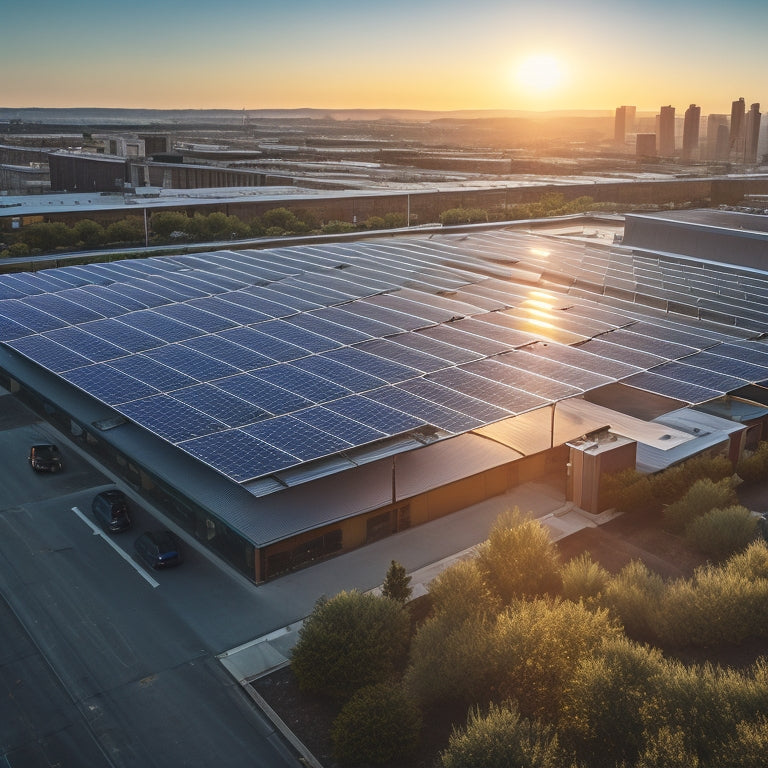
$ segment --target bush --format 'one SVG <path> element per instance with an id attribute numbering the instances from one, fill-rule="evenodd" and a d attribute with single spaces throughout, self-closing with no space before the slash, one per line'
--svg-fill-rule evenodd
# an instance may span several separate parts
<path id="1" fill-rule="evenodd" d="M 696 754 L 692 753 L 685 743 L 685 735 L 682 729 L 665 726 L 656 733 L 648 738 L 643 752 L 636 764 L 636 768 L 699 768 L 700 762 Z"/>
<path id="2" fill-rule="evenodd" d="M 683 532 L 695 518 L 702 516 L 714 508 L 723 508 L 737 504 L 738 500 L 732 479 L 726 478 L 717 482 L 707 479 L 696 480 L 683 497 L 669 506 L 664 511 L 664 523 L 672 532 Z"/>
<path id="3" fill-rule="evenodd" d="M 73 243 L 74 235 L 73 231 L 63 223 L 59 222 L 48 223 L 44 222 L 38 222 L 22 227 L 18 235 L 20 241 L 26 244 L 32 250 L 47 252 L 69 246 Z"/>
<path id="4" fill-rule="evenodd" d="M 489 589 L 474 559 L 457 562 L 439 574 L 429 585 L 429 593 L 434 614 L 445 614 L 448 620 L 458 625 L 469 619 L 495 616 L 500 611 L 500 600 Z"/>
<path id="5" fill-rule="evenodd" d="M 153 213 L 150 218 L 150 225 L 152 233 L 164 240 L 169 239 L 174 232 L 182 232 L 186 233 L 190 223 L 190 220 L 185 213 L 172 211 L 166 211 Z"/>
<path id="6" fill-rule="evenodd" d="M 748 483 L 758 482 L 765 479 L 768 475 L 768 442 L 762 440 L 753 452 L 743 454 L 738 463 L 736 469 L 737 475 L 743 480 Z"/>
<path id="7" fill-rule="evenodd" d="M 566 690 L 558 728 L 562 739 L 573 751 L 579 760 L 594 768 L 625 763 L 634 765 L 643 743 L 644 723 L 640 713 L 642 704 L 652 693 L 655 679 L 663 670 L 664 661 L 660 651 L 632 642 L 623 636 L 604 641 L 594 655 L 586 657 L 580 662 Z"/>
<path id="8" fill-rule="evenodd" d="M 506 603 L 517 598 L 559 593 L 560 585 L 558 551 L 547 530 L 539 522 L 524 516 L 516 508 L 499 516 L 490 533 L 488 540 L 478 547 L 476 561 L 479 569 L 490 588 Z"/>
<path id="9" fill-rule="evenodd" d="M 506 703 L 497 707 L 492 704 L 485 715 L 477 708 L 470 711 L 465 729 L 454 729 L 449 739 L 448 747 L 440 756 L 440 765 L 444 768 L 563 768 L 557 738 L 551 728 L 523 719 L 514 703 Z"/>
<path id="10" fill-rule="evenodd" d="M 628 636 L 638 641 L 650 641 L 656 638 L 656 617 L 659 603 L 666 590 L 666 585 L 662 577 L 652 572 L 640 561 L 632 561 L 610 580 L 606 586 L 603 603 L 621 622 Z"/>
<path id="11" fill-rule="evenodd" d="M 753 722 L 743 721 L 737 724 L 735 732 L 722 746 L 716 753 L 714 764 L 731 768 L 764 768 L 768 754 L 768 718 L 762 716 Z"/>
<path id="12" fill-rule="evenodd" d="M 608 571 L 593 561 L 589 553 L 586 552 L 568 561 L 561 569 L 562 593 L 563 597 L 574 602 L 582 600 L 588 604 L 597 602 L 602 596 L 607 584 L 611 577 Z"/>
<path id="13" fill-rule="evenodd" d="M 746 507 L 736 505 L 720 509 L 712 509 L 701 517 L 695 519 L 686 527 L 685 538 L 688 544 L 705 555 L 719 561 L 743 549 L 755 538 L 757 531 L 757 520 Z"/>
<path id="14" fill-rule="evenodd" d="M 144 242 L 145 238 L 145 231 L 144 222 L 142 218 L 134 216 L 130 216 L 119 221 L 109 224 L 105 231 L 105 243 L 133 243 Z"/>
<path id="15" fill-rule="evenodd" d="M 105 230 L 101 225 L 94 221 L 89 219 L 84 219 L 77 222 L 73 227 L 73 242 L 80 244 L 87 248 L 94 248 L 100 246 L 105 242 L 106 236 Z"/>
<path id="16" fill-rule="evenodd" d="M 293 212 L 284 207 L 269 210 L 264 213 L 261 220 L 261 224 L 266 232 L 279 230 L 280 234 L 285 233 L 293 233 L 301 230 L 301 223 Z"/>
<path id="17" fill-rule="evenodd" d="M 399 603 L 404 604 L 409 600 L 413 590 L 410 586 L 411 577 L 407 575 L 404 567 L 394 560 L 392 560 L 384 581 L 382 589 L 383 596 L 391 599 Z"/>
<path id="18" fill-rule="evenodd" d="M 349 222 L 335 220 L 328 222 L 321 227 L 322 234 L 340 234 L 352 232 L 356 230 L 356 226 Z"/>
<path id="19" fill-rule="evenodd" d="M 387 598 L 352 591 L 340 593 L 329 600 L 320 598 L 303 625 L 291 655 L 291 667 L 302 690 L 326 694 L 342 700 L 364 686 L 386 681 L 395 676 L 405 662 L 410 628 L 409 615 L 401 605 Z"/>
<path id="20" fill-rule="evenodd" d="M 768 544 L 763 540 L 758 540 L 751 543 L 743 552 L 734 555 L 721 567 L 727 572 L 742 576 L 748 580 L 768 579 Z"/>
<path id="21" fill-rule="evenodd" d="M 707 454 L 691 458 L 680 464 L 671 467 L 653 476 L 651 491 L 660 504 L 671 504 L 681 499 L 698 480 L 708 479 L 716 483 L 732 475 L 733 467 L 729 459 L 721 455 L 713 456 Z"/>
<path id="22" fill-rule="evenodd" d="M 381 765 L 406 758 L 412 753 L 418 744 L 422 722 L 420 712 L 414 703 L 406 696 L 401 687 L 385 683 L 361 688 L 343 707 L 333 723 L 331 733 L 335 757 L 342 764 L 357 765 L 363 764 Z"/>
<path id="23" fill-rule="evenodd" d="M 651 485 L 651 479 L 646 475 L 634 469 L 627 469 L 620 472 L 602 475 L 600 482 L 599 501 L 601 510 L 612 508 L 630 514 L 643 512 L 656 507 Z"/>

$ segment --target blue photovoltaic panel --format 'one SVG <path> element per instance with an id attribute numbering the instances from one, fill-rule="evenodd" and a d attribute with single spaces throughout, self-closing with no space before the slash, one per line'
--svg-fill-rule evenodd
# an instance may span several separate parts
<path id="1" fill-rule="evenodd" d="M 251 328 L 236 328 L 220 332 L 218 336 L 232 342 L 246 347 L 275 361 L 285 362 L 307 356 L 307 350 Z"/>
<path id="2" fill-rule="evenodd" d="M 495 358 L 477 361 L 464 365 L 462 369 L 489 379 L 539 396 L 549 401 L 554 401 L 581 394 L 582 390 L 563 382 L 558 381 L 527 371 L 522 370 L 511 365 L 504 365 Z"/>
<path id="3" fill-rule="evenodd" d="M 259 369 L 251 374 L 260 380 L 281 387 L 314 403 L 323 403 L 351 394 L 350 390 L 328 379 L 307 372 L 287 363 L 283 363 Z"/>
<path id="4" fill-rule="evenodd" d="M 123 415 L 170 442 L 175 443 L 224 430 L 226 426 L 213 418 L 166 395 L 157 395 L 122 404 L 117 408 Z"/>
<path id="5" fill-rule="evenodd" d="M 0 300 L 7 299 L 18 299 L 23 298 L 28 295 L 22 286 L 16 287 L 14 285 L 10 275 L 0 275 Z"/>
<path id="6" fill-rule="evenodd" d="M 652 369 L 652 373 L 675 379 L 709 389 L 715 389 L 724 394 L 740 388 L 746 385 L 748 381 L 712 371 L 704 368 L 688 365 L 683 362 L 671 362 Z"/>
<path id="7" fill-rule="evenodd" d="M 753 364 L 754 363 L 721 355 L 722 347 L 729 345 L 719 345 L 710 351 L 701 353 L 685 358 L 681 361 L 687 365 L 697 366 L 714 372 L 747 380 L 753 383 L 765 380 L 768 376 L 768 357 L 765 361 L 766 366 Z"/>
<path id="8" fill-rule="evenodd" d="M 168 317 L 202 331 L 212 333 L 236 326 L 235 322 L 203 310 L 186 303 L 179 303 L 158 307 L 154 311 L 158 314 Z"/>
<path id="9" fill-rule="evenodd" d="M 260 407 L 265 411 L 273 415 L 279 415 L 312 405 L 311 401 L 280 387 L 275 386 L 250 374 L 241 374 L 216 381 L 215 386 L 229 393 Z"/>
<path id="10" fill-rule="evenodd" d="M 49 274 L 54 274 L 57 280 L 69 287 L 78 287 L 86 284 L 90 282 L 76 267 L 59 267 L 41 270 L 37 273 L 38 275 Z M 0 283 L 3 281 L 0 278 Z"/>
<path id="11" fill-rule="evenodd" d="M 420 321 L 420 327 L 448 321 L 457 316 L 461 316 L 462 313 L 456 313 L 452 310 L 419 303 L 401 297 L 395 294 L 388 293 L 369 297 L 365 301 L 372 304 L 402 313 Z"/>
<path id="12" fill-rule="evenodd" d="M 376 339 L 357 345 L 356 349 L 405 365 L 421 373 L 429 373 L 450 366 L 446 361 L 418 350 L 395 343 L 395 339 Z"/>
<path id="13" fill-rule="evenodd" d="M 237 368 L 226 363 L 203 354 L 181 344 L 170 344 L 148 352 L 147 355 L 156 361 L 183 373 L 199 382 L 204 382 L 236 374 L 240 372 Z"/>
<path id="14" fill-rule="evenodd" d="M 481 358 L 481 355 L 473 351 L 453 346 L 447 343 L 433 339 L 420 333 L 409 332 L 394 336 L 389 339 L 392 343 L 406 347 L 410 349 L 415 349 L 445 361 L 446 366 L 464 363 Z"/>
<path id="15" fill-rule="evenodd" d="M 235 429 L 180 443 L 179 447 L 221 473 L 240 483 L 273 473 L 299 463 L 298 459 L 263 442 L 239 430 Z"/>
<path id="16" fill-rule="evenodd" d="M 9 299 L 0 301 L 0 315 L 29 328 L 38 333 L 67 325 L 67 323 L 52 315 L 34 308 L 28 305 L 23 301 Z"/>
<path id="17" fill-rule="evenodd" d="M 351 392 L 360 392 L 379 387 L 385 384 L 384 380 L 319 355 L 312 355 L 293 362 L 292 365 L 305 371 L 328 379 L 341 385 Z"/>
<path id="18" fill-rule="evenodd" d="M 148 310 L 134 312 L 119 317 L 120 322 L 161 339 L 168 343 L 181 341 L 201 334 L 200 330 L 189 325 L 177 321 L 153 311 Z"/>
<path id="19" fill-rule="evenodd" d="M 228 302 L 245 307 L 248 309 L 258 312 L 266 317 L 274 318 L 278 318 L 290 316 L 296 313 L 296 310 L 286 305 L 255 295 L 248 290 L 234 291 L 227 294 L 226 299 Z"/>
<path id="20" fill-rule="evenodd" d="M 520 319 L 503 312 L 490 312 L 476 317 L 467 319 L 453 325 L 469 333 L 473 333 L 481 337 L 497 341 L 509 348 L 519 347 L 534 342 L 540 338 L 541 334 L 519 329 Z"/>
<path id="21" fill-rule="evenodd" d="M 0 341 L 6 341 L 24 336 L 33 334 L 33 330 L 27 327 L 15 322 L 11 319 L 0 314 Z"/>
<path id="22" fill-rule="evenodd" d="M 723 344 L 710 350 L 713 354 L 720 355 L 736 360 L 740 360 L 762 366 L 768 367 L 768 350 L 763 343 L 744 341 L 745 342 L 735 343 Z"/>
<path id="23" fill-rule="evenodd" d="M 166 277 L 166 284 L 184 293 L 188 294 L 189 298 L 200 298 L 211 295 L 224 293 L 228 291 L 238 290 L 252 283 L 219 274 L 214 271 L 195 271 L 194 273 L 184 272 L 176 272 Z"/>
<path id="24" fill-rule="evenodd" d="M 524 347 L 522 350 L 501 355 L 495 358 L 498 362 L 518 368 L 586 391 L 613 383 L 614 379 L 602 375 L 563 364 L 557 361 L 527 352 Z"/>
<path id="25" fill-rule="evenodd" d="M 666 361 L 667 359 L 648 353 L 597 339 L 593 339 L 577 347 L 604 359 L 620 361 L 641 369 L 651 368 Z"/>
<path id="26" fill-rule="evenodd" d="M 102 362 L 125 356 L 127 351 L 77 327 L 72 326 L 54 330 L 47 332 L 44 336 L 60 344 L 78 352 L 92 362 Z"/>
<path id="27" fill-rule="evenodd" d="M 390 383 L 400 382 L 419 375 L 419 371 L 407 366 L 362 351 L 351 347 L 346 347 L 326 353 L 323 356 L 382 379 Z"/>
<path id="28" fill-rule="evenodd" d="M 142 354 L 137 354 L 113 360 L 109 362 L 110 367 L 114 368 L 150 385 L 163 392 L 167 392 L 194 384 L 195 380 L 177 370 L 162 364 Z"/>
<path id="29" fill-rule="evenodd" d="M 308 352 L 322 352 L 339 347 L 341 343 L 331 338 L 313 333 L 293 324 L 288 320 L 272 320 L 268 322 L 258 324 L 256 329 L 261 332 L 303 348 Z"/>
<path id="30" fill-rule="evenodd" d="M 100 285 L 83 285 L 82 291 L 89 293 L 101 299 L 109 302 L 123 308 L 124 312 L 140 310 L 146 308 L 145 304 L 130 296 L 127 296 L 112 288 Z"/>
<path id="31" fill-rule="evenodd" d="M 197 297 L 203 292 L 170 282 L 167 278 L 157 275 L 152 275 L 145 279 L 132 277 L 128 282 L 121 283 L 121 290 L 129 285 L 131 289 L 141 290 L 148 294 L 156 295 L 160 300 L 149 304 L 150 307 L 162 304 L 182 301 Z"/>
<path id="32" fill-rule="evenodd" d="M 700 404 L 722 396 L 720 392 L 648 372 L 644 372 L 625 379 L 622 383 L 647 391 L 692 404 Z"/>
<path id="33" fill-rule="evenodd" d="M 605 358 L 589 352 L 582 348 L 553 343 L 539 343 L 526 346 L 524 352 L 529 352 L 566 365 L 618 379 L 637 373 L 640 369 L 636 366 Z"/>
<path id="34" fill-rule="evenodd" d="M 286 281 L 282 281 L 270 285 L 269 288 L 262 289 L 267 297 L 274 297 L 274 300 L 293 304 L 300 303 L 302 310 L 316 309 L 320 307 L 342 302 L 344 298 L 331 298 L 323 293 L 319 290 L 311 290 L 293 285 L 289 285 Z"/>
<path id="35" fill-rule="evenodd" d="M 41 335 L 32 335 L 5 342 L 12 348 L 49 370 L 57 373 L 89 364 L 90 360 L 63 346 Z"/>
<path id="36" fill-rule="evenodd" d="M 220 316 L 238 325 L 246 325 L 271 319 L 269 315 L 255 310 L 241 304 L 227 301 L 220 296 L 211 296 L 206 298 L 194 299 L 188 302 L 192 306 L 196 307 L 200 309 Z"/>
<path id="37" fill-rule="evenodd" d="M 366 393 L 366 397 L 402 412 L 410 414 L 439 429 L 456 434 L 471 430 L 483 426 L 483 422 L 461 413 L 431 402 L 398 387 L 384 387 Z"/>
<path id="38" fill-rule="evenodd" d="M 269 415 L 262 409 L 247 401 L 225 392 L 210 384 L 200 384 L 173 392 L 172 397 L 224 423 L 229 427 L 238 427 L 256 422 L 265 418 Z"/>
<path id="39" fill-rule="evenodd" d="M 132 299 L 140 303 L 143 308 L 150 308 L 168 303 L 183 298 L 173 299 L 155 292 L 151 291 L 151 285 L 143 281 L 147 288 L 146 290 L 140 287 L 135 283 L 117 283 L 111 286 L 112 290 L 128 299 Z"/>
<path id="40" fill-rule="evenodd" d="M 337 436 L 354 446 L 359 446 L 385 438 L 387 434 L 369 426 L 333 412 L 322 406 L 302 410 L 292 414 L 295 418 L 320 430 Z"/>
<path id="41" fill-rule="evenodd" d="M 303 298 L 275 290 L 275 285 L 268 287 L 257 287 L 248 290 L 253 295 L 264 298 L 279 304 L 293 308 L 295 312 L 317 309 L 322 305 L 315 301 L 309 301 Z"/>
<path id="42" fill-rule="evenodd" d="M 507 418 L 513 415 L 510 411 L 498 406 L 467 395 L 423 378 L 409 380 L 397 385 L 397 388 L 418 396 L 442 406 L 459 412 L 474 418 L 483 423 L 488 423 Z"/>
<path id="43" fill-rule="evenodd" d="M 349 443 L 334 435 L 316 428 L 291 416 L 281 416 L 252 424 L 242 430 L 248 434 L 261 440 L 302 460 L 307 461 L 327 456 L 352 447 Z"/>
<path id="44" fill-rule="evenodd" d="M 28 297 L 25 301 L 26 304 L 63 320 L 67 324 L 76 324 L 100 319 L 104 316 L 84 306 L 74 303 L 54 293 Z"/>
<path id="45" fill-rule="evenodd" d="M 633 326 L 628 330 L 619 329 L 599 336 L 600 340 L 633 349 L 659 356 L 666 360 L 678 359 L 699 351 L 697 347 L 688 346 L 676 344 L 659 339 L 632 332 L 632 328 L 637 327 Z"/>
<path id="46" fill-rule="evenodd" d="M 129 352 L 140 352 L 160 346 L 164 343 L 158 338 L 113 319 L 105 319 L 81 325 L 81 329 Z"/>
<path id="47" fill-rule="evenodd" d="M 463 331 L 458 328 L 458 322 L 449 326 L 444 325 L 423 329 L 419 333 L 428 337 L 462 349 L 466 349 L 474 352 L 481 356 L 489 356 L 510 350 L 510 345 L 487 337 L 482 337 L 475 334 Z"/>
<path id="48" fill-rule="evenodd" d="M 693 332 L 689 332 L 654 324 L 655 323 L 641 321 L 632 326 L 627 330 L 651 338 L 656 338 L 671 343 L 677 344 L 703 350 L 712 346 L 717 342 L 704 335 L 700 335 Z"/>
<path id="49" fill-rule="evenodd" d="M 9 274 L 5 276 L 6 284 L 18 290 L 25 297 L 37 294 L 41 294 L 47 292 L 47 287 L 43 285 L 36 279 L 33 273 L 19 273 Z"/>
<path id="50" fill-rule="evenodd" d="M 400 329 L 402 331 L 409 331 L 424 327 L 429 324 L 422 320 L 390 309 L 372 304 L 365 300 L 359 300 L 342 305 L 344 310 L 356 315 L 374 320 L 392 327 Z"/>
<path id="51" fill-rule="evenodd" d="M 328 307 L 309 313 L 348 328 L 352 328 L 373 338 L 379 338 L 400 333 L 402 329 L 385 323 L 347 311 L 343 306 Z"/>
<path id="52" fill-rule="evenodd" d="M 321 318 L 313 313 L 301 313 L 287 319 L 286 321 L 305 330 L 331 340 L 338 342 L 335 346 L 342 345 L 349 345 L 372 338 L 367 334 L 359 331 Z"/>
<path id="53" fill-rule="evenodd" d="M 519 390 L 458 368 L 450 368 L 431 374 L 426 378 L 447 388 L 451 388 L 470 396 L 490 403 L 497 404 L 514 413 L 520 413 L 548 404 L 547 400 L 525 391 Z"/>
<path id="54" fill-rule="evenodd" d="M 59 293 L 59 296 L 93 311 L 102 317 L 115 317 L 122 314 L 126 311 L 124 307 L 86 290 L 79 288 L 70 288 Z"/>
<path id="55" fill-rule="evenodd" d="M 152 395 L 158 394 L 158 390 L 151 386 L 118 371 L 103 362 L 71 370 L 61 374 L 65 379 L 108 405 L 116 405 Z"/>
<path id="56" fill-rule="evenodd" d="M 389 435 L 399 434 L 424 426 L 425 422 L 417 417 L 404 413 L 360 395 L 351 396 L 325 405 L 328 409 L 340 415 L 371 427 Z"/>
<path id="57" fill-rule="evenodd" d="M 209 356 L 227 363 L 242 371 L 246 371 L 274 364 L 274 360 L 251 349 L 227 340 L 216 334 L 212 334 L 193 338 L 183 342 L 183 346 L 188 347 Z"/>

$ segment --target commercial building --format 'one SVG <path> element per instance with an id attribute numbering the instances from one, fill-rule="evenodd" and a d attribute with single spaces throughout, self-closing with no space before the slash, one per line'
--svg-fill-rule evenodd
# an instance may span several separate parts
<path id="1" fill-rule="evenodd" d="M 768 330 L 764 312 L 765 276 L 752 269 L 669 253 L 666 237 L 657 242 L 638 229 L 693 232 L 691 222 L 643 217 L 627 228 L 628 246 L 606 246 L 504 229 L 470 228 L 452 233 L 140 259 L 0 275 L 0 382 L 110 466 L 202 543 L 256 582 L 450 513 L 546 473 L 568 477 L 570 498 L 585 509 L 600 511 L 599 475 L 638 464 L 655 470 L 707 449 L 734 457 L 766 435 L 768 350 L 758 338 Z M 748 412 L 737 428 L 677 417 L 673 425 L 663 417 L 693 406 L 726 409 L 733 402 L 748 404 Z M 732 224 L 729 251 L 736 251 L 745 235 Z M 752 239 L 766 241 L 766 233 L 751 229 Z"/>
<path id="2" fill-rule="evenodd" d="M 700 124 L 701 109 L 698 105 L 691 104 L 685 112 L 683 130 L 682 156 L 684 160 L 690 160 L 698 157 Z"/>
<path id="3" fill-rule="evenodd" d="M 735 162 L 742 162 L 744 157 L 745 143 L 745 101 L 743 97 L 732 103 L 729 134 L 729 155 L 731 160 Z"/>
<path id="4" fill-rule="evenodd" d="M 614 142 L 618 145 L 623 146 L 626 142 L 628 134 L 635 132 L 636 106 L 621 106 L 616 108 L 614 128 Z"/>
<path id="5" fill-rule="evenodd" d="M 675 130 L 675 108 L 671 106 L 662 106 L 660 110 L 658 126 L 658 147 L 659 155 L 663 157 L 673 157 L 676 153 Z"/>
<path id="6" fill-rule="evenodd" d="M 758 144 L 760 133 L 761 116 L 759 103 L 753 103 L 749 111 L 746 116 L 745 135 L 744 163 L 754 164 L 758 158 Z"/>
<path id="7" fill-rule="evenodd" d="M 727 161 L 729 156 L 729 119 L 727 115 L 723 114 L 710 114 L 707 118 L 707 142 L 706 159 L 709 161 Z"/>

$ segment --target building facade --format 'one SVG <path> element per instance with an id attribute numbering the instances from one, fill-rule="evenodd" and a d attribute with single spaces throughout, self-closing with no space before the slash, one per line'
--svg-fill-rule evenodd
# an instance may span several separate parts
<path id="1" fill-rule="evenodd" d="M 659 117 L 658 140 L 658 152 L 661 157 L 673 157 L 676 153 L 675 130 L 675 108 L 670 105 L 661 107 Z"/>

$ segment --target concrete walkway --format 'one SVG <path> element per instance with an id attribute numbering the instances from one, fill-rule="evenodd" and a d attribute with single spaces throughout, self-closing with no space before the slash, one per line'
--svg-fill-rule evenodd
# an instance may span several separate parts
<path id="1" fill-rule="evenodd" d="M 343 590 L 357 589 L 363 591 L 379 589 L 392 559 L 402 564 L 410 576 L 414 598 L 425 594 L 429 583 L 444 569 L 457 561 L 472 555 L 475 547 L 487 539 L 490 529 L 500 513 L 516 507 L 538 519 L 548 527 L 555 541 L 585 527 L 594 527 L 610 517 L 591 515 L 566 502 L 562 491 L 546 482 L 530 482 L 501 495 L 434 521 L 402 532 L 372 544 L 267 583 L 257 588 L 266 592 L 287 587 L 297 611 L 294 619 L 282 627 L 219 655 L 222 664 L 239 683 L 243 684 L 286 665 L 304 619 L 320 596 L 332 596 Z"/>

